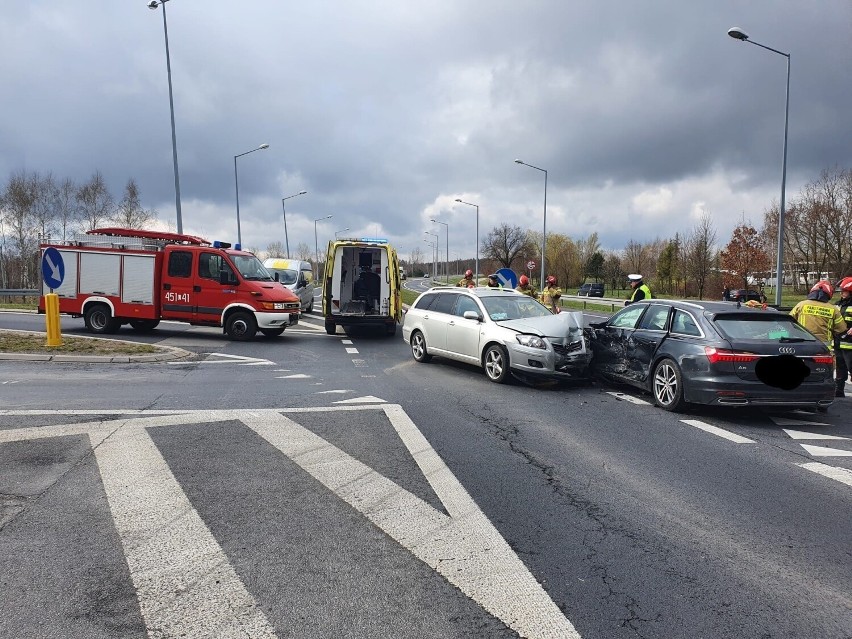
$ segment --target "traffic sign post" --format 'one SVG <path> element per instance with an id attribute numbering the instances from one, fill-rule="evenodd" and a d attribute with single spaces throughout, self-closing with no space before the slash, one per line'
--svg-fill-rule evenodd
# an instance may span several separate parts
<path id="1" fill-rule="evenodd" d="M 41 265 L 42 273 L 42 278 L 46 286 L 50 289 L 50 293 L 44 295 L 47 339 L 46 346 L 51 347 L 62 346 L 59 310 L 59 296 L 52 291 L 60 287 L 64 279 L 65 271 L 63 258 L 58 250 L 49 246 L 43 253 Z"/>
<path id="2" fill-rule="evenodd" d="M 532 282 L 532 273 L 536 267 L 536 265 L 535 261 L 531 260 L 529 261 L 528 261 L 526 265 L 529 272 L 528 276 L 530 281 Z"/>

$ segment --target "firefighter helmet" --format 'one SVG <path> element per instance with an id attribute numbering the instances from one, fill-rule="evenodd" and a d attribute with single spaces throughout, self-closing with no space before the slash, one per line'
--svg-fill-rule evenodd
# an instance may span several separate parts
<path id="1" fill-rule="evenodd" d="M 546 280 L 545 280 L 548 285 L 556 285 L 557 281 L 556 277 L 552 275 L 548 276 L 547 276 Z"/>
<path id="2" fill-rule="evenodd" d="M 471 278 L 473 275 L 473 271 L 470 269 L 469 269 L 465 271 L 464 276 L 466 278 Z"/>
<path id="3" fill-rule="evenodd" d="M 845 291 L 848 292 L 852 292 L 852 277 L 847 276 L 838 283 L 837 287 L 841 292 Z"/>
<path id="4" fill-rule="evenodd" d="M 529 280 L 527 276 L 525 275 L 521 275 L 519 279 L 519 284 L 522 286 L 526 286 L 529 284 Z M 852 278 L 849 279 L 852 280 Z"/>
<path id="5" fill-rule="evenodd" d="M 823 291 L 827 295 L 829 299 L 833 296 L 834 292 L 834 288 L 830 282 L 823 280 L 821 280 L 812 287 L 810 292 Z"/>

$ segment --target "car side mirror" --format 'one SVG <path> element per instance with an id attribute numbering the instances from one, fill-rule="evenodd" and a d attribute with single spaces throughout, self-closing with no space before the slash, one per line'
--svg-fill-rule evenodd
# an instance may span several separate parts
<path id="1" fill-rule="evenodd" d="M 274 275 L 274 281 L 279 282 L 280 280 L 280 274 L 277 272 L 275 272 Z"/>
<path id="2" fill-rule="evenodd" d="M 474 320 L 481 321 L 482 318 L 478 312 L 470 310 L 463 312 L 463 318 L 470 320 Z"/>
<path id="3" fill-rule="evenodd" d="M 228 270 L 224 268 L 220 270 L 220 276 L 219 280 L 222 285 L 237 285 L 236 277 Z"/>

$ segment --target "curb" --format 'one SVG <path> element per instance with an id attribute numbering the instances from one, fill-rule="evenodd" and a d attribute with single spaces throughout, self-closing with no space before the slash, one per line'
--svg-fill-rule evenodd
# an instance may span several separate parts
<path id="1" fill-rule="evenodd" d="M 152 363 L 175 360 L 193 357 L 194 353 L 176 347 L 155 345 L 150 345 L 161 352 L 144 354 L 86 355 L 39 353 L 8 353 L 0 352 L 0 360 L 69 363 Z M 4 329 L 4 331 L 40 335 L 46 335 L 46 333 L 31 331 L 19 331 L 11 329 Z M 137 345 L 137 343 L 124 340 L 107 340 L 111 341 Z M 81 336 L 74 336 L 81 339 L 103 339 Z"/>

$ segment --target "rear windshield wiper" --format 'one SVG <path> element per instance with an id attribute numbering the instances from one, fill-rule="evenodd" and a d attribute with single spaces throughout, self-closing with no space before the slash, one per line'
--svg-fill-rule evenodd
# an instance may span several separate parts
<path id="1" fill-rule="evenodd" d="M 778 340 L 783 343 L 795 343 L 804 342 L 806 338 L 788 337 L 782 337 Z"/>

